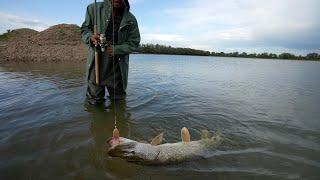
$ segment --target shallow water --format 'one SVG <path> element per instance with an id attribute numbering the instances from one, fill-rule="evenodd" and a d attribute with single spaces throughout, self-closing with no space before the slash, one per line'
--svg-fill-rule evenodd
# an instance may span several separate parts
<path id="1" fill-rule="evenodd" d="M 35 63 L 21 64 L 0 64 L 0 179 L 68 179 L 72 177 L 77 179 L 126 178 L 149 179 L 190 179 L 194 178 L 217 179 L 320 179 L 320 173 L 320 66 L 320 62 L 272 60 L 185 56 L 149 55 L 132 55 L 130 61 L 128 96 L 125 102 L 114 104 L 107 100 L 104 107 L 95 107 L 85 106 L 84 64 L 59 63 L 53 64 L 39 64 Z M 121 135 L 135 140 L 148 141 L 161 132 L 165 132 L 166 142 L 180 141 L 180 129 L 184 126 L 188 127 L 193 140 L 199 139 L 201 130 L 206 128 L 212 133 L 219 131 L 224 135 L 225 141 L 215 150 L 209 151 L 205 158 L 180 164 L 157 167 L 136 165 L 117 158 L 111 158 L 106 153 L 107 148 L 106 141 L 112 133 L 114 123 L 115 109 Z"/>

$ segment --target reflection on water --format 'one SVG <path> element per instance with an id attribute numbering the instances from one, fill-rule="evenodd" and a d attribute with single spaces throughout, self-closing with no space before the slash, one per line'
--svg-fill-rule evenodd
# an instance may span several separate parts
<path id="1" fill-rule="evenodd" d="M 112 102 L 108 105 L 106 106 L 94 107 L 90 105 L 86 105 L 86 111 L 90 113 L 92 118 L 90 130 L 94 138 L 95 143 L 98 148 L 103 148 L 104 153 L 107 150 L 105 149 L 107 140 L 108 139 L 110 138 L 110 132 L 112 132 L 114 127 L 115 127 L 115 119 L 117 119 L 117 128 L 123 132 L 121 135 L 125 137 L 128 137 L 128 133 L 130 132 L 129 124 L 130 120 L 130 114 L 126 109 L 126 101 L 124 100 L 122 101 Z"/>
<path id="2" fill-rule="evenodd" d="M 94 107 L 85 104 L 84 64 L 60 63 L 46 64 L 0 64 L 0 179 L 69 179 L 70 177 L 78 179 L 126 178 L 147 179 L 189 179 L 193 178 L 216 179 L 319 179 L 320 157 L 320 110 L 320 80 L 320 62 L 279 61 L 189 56 L 133 55 L 130 64 L 128 95 L 127 100 L 114 103 L 107 100 L 104 106 Z M 111 158 L 106 153 L 108 147 L 106 143 L 112 133 L 115 117 L 122 136 L 136 140 L 148 142 L 162 131 L 167 142 L 180 141 L 180 129 L 184 126 L 188 127 L 193 140 L 200 139 L 201 129 L 208 129 L 212 134 L 220 130 L 226 139 L 218 148 L 208 152 L 205 159 L 161 167 L 149 167 L 128 163 L 118 158 Z"/>

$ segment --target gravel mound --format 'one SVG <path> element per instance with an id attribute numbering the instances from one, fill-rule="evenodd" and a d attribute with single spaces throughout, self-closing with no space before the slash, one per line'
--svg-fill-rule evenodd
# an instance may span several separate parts
<path id="1" fill-rule="evenodd" d="M 74 45 L 81 44 L 81 38 L 80 29 L 78 26 L 74 25 L 60 24 L 62 25 L 56 25 L 49 28 L 39 33 L 32 38 L 32 40 L 36 42 L 40 42 L 42 44 L 55 44 Z"/>
<path id="2" fill-rule="evenodd" d="M 30 29 L 20 29 L 14 30 L 8 34 L 8 39 L 2 40 L 0 42 L 0 62 L 6 61 L 15 62 L 27 62 L 32 61 L 41 62 L 64 61 L 85 61 L 87 54 L 87 49 L 86 45 L 81 42 L 80 27 L 76 25 L 66 24 L 59 24 L 51 27 L 45 30 L 40 32 Z"/>
<path id="3" fill-rule="evenodd" d="M 26 28 L 20 28 L 22 29 L 17 29 L 10 32 L 9 35 L 8 39 L 9 41 L 13 41 L 29 39 L 38 34 L 39 33 L 38 31 Z"/>

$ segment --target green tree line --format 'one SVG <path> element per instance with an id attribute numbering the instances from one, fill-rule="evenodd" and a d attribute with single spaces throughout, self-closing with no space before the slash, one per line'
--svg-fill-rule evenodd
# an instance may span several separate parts
<path id="1" fill-rule="evenodd" d="M 184 55 L 194 55 L 205 56 L 209 56 L 212 54 L 208 51 L 199 50 L 188 48 L 178 48 L 156 44 L 157 45 L 151 44 L 141 44 L 138 51 L 139 53 L 150 54 L 165 54 Z"/>
<path id="2" fill-rule="evenodd" d="M 188 55 L 209 56 L 230 57 L 256 58 L 273 59 L 282 59 L 303 60 L 320 60 L 320 54 L 316 53 L 310 53 L 304 56 L 299 55 L 299 56 L 289 53 L 285 53 L 277 54 L 264 52 L 264 53 L 251 53 L 241 52 L 243 53 L 235 52 L 228 53 L 222 52 L 213 52 L 188 48 L 177 48 L 169 46 L 162 45 L 156 44 L 141 44 L 138 49 L 138 53 L 145 54 L 162 54 L 183 55 Z"/>

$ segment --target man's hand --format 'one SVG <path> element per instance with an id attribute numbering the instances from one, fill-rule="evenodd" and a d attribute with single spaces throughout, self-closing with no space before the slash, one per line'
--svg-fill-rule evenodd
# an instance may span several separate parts
<path id="1" fill-rule="evenodd" d="M 107 53 L 109 56 L 113 56 L 113 48 L 111 47 L 107 47 L 106 51 L 107 49 Z"/>
<path id="2" fill-rule="evenodd" d="M 90 39 L 91 43 L 95 45 L 96 46 L 97 46 L 100 40 L 100 39 L 99 35 L 92 35 Z"/>

